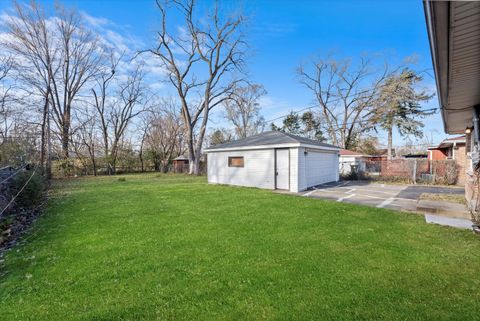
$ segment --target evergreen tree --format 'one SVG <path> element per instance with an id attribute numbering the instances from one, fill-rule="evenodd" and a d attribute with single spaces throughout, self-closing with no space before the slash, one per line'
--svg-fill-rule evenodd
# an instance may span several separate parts
<path id="1" fill-rule="evenodd" d="M 392 143 L 393 129 L 396 128 L 401 136 L 410 135 L 420 138 L 423 136 L 422 129 L 424 125 L 420 119 L 433 113 L 429 111 L 422 110 L 420 103 L 424 101 L 428 101 L 433 95 L 430 94 L 423 90 L 418 90 L 416 85 L 424 79 L 419 74 L 412 70 L 405 68 L 401 73 L 390 76 L 385 81 L 378 95 L 373 113 L 373 121 L 388 133 L 388 158 L 391 159 L 392 155 Z"/>
<path id="2" fill-rule="evenodd" d="M 308 138 L 317 140 L 322 141 L 324 140 L 323 133 L 321 130 L 321 122 L 315 117 L 313 113 L 309 111 L 302 114 L 301 116 L 296 113 L 292 111 L 285 117 L 280 127 L 271 122 L 271 130 L 277 131 L 281 131 L 287 133 L 302 136 Z"/>

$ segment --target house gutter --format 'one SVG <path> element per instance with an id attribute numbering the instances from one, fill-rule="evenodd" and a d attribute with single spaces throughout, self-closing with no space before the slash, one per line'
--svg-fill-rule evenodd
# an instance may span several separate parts
<path id="1" fill-rule="evenodd" d="M 439 106 L 442 114 L 442 119 L 444 131 L 448 134 L 448 127 L 446 121 L 447 115 L 447 111 L 445 107 L 446 101 L 444 103 L 442 98 L 443 96 L 442 86 L 440 76 L 440 70 L 438 52 L 437 39 L 437 35 L 434 21 L 435 17 L 435 11 L 433 1 L 429 0 L 424 0 L 423 3 L 426 22 L 427 28 L 427 32 L 429 40 L 432 63 L 434 68 L 435 80 L 437 91 L 437 97 L 439 102 Z M 445 86 L 445 97 L 448 97 L 448 80 Z M 448 47 L 449 40 L 448 37 L 449 35 L 447 32 L 447 37 L 446 42 Z M 448 67 L 445 66 L 447 71 L 448 74 Z M 448 13 L 447 15 L 447 24 L 448 22 Z M 448 7 L 449 5 L 447 2 L 446 4 Z M 447 79 L 449 79 L 448 75 Z"/>

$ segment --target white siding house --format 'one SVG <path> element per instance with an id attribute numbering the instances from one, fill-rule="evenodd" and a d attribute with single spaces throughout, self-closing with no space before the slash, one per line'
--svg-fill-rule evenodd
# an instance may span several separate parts
<path id="1" fill-rule="evenodd" d="M 339 163 L 339 170 L 341 175 L 347 175 L 351 173 L 352 167 L 356 167 L 357 171 L 365 171 L 366 168 L 365 157 L 368 157 L 370 155 L 364 155 L 350 150 L 343 149 L 340 150 Z"/>
<path id="2" fill-rule="evenodd" d="M 214 146 L 207 149 L 207 174 L 209 183 L 223 184 L 273 189 L 288 190 L 292 192 L 298 192 L 314 186 L 333 181 L 338 181 L 339 177 L 338 147 L 297 136 L 275 131 L 271 131 L 232 142 Z"/>

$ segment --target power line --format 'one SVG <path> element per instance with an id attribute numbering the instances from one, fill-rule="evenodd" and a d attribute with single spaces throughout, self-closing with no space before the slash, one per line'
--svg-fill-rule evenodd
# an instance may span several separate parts
<path id="1" fill-rule="evenodd" d="M 0 185 L 7 181 L 11 178 L 18 174 L 18 173 L 23 169 L 28 165 L 24 165 L 22 166 L 16 171 L 11 175 L 6 178 L 0 182 Z"/>
<path id="2" fill-rule="evenodd" d="M 307 107 L 294 111 L 289 112 L 291 113 L 286 114 L 270 120 L 265 121 L 265 123 L 270 123 L 276 120 L 281 119 L 286 117 L 292 113 L 296 114 L 303 111 L 311 109 L 316 107 L 320 107 L 318 105 L 315 105 Z M 425 112 L 431 112 L 429 111 L 436 112 L 439 108 L 437 107 L 433 107 L 435 108 L 431 108 L 423 110 L 421 111 Z M 351 125 L 357 123 L 359 122 L 344 122 L 346 123 L 341 122 L 340 125 Z"/>
<path id="3" fill-rule="evenodd" d="M 391 85 L 389 84 L 382 84 L 384 85 L 380 85 L 377 87 L 364 90 L 351 95 L 348 95 L 344 97 L 340 97 L 329 101 L 329 103 L 331 103 L 338 102 L 347 98 L 353 97 L 356 96 L 373 91 L 377 90 L 384 87 Z M 313 105 L 311 106 L 305 107 L 301 109 L 291 112 L 297 113 L 308 110 L 314 108 L 319 107 L 319 105 Z M 290 113 L 282 116 L 277 117 L 266 121 L 264 122 L 268 123 L 287 117 Z M 439 108 L 432 108 L 430 110 L 436 110 Z M 428 110 L 424 110 L 427 111 L 429 111 Z"/>
<path id="4" fill-rule="evenodd" d="M 12 198 L 6 206 L 0 213 L 0 217 L 2 216 L 4 212 L 8 209 L 18 196 L 19 196 L 29 183 L 35 174 L 37 169 L 38 169 L 38 164 L 37 164 L 34 170 L 29 178 L 26 182 L 14 197 L 12 197 Z"/>

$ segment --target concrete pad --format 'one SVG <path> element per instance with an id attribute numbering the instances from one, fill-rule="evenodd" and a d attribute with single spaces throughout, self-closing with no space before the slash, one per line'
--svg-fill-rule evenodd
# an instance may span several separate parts
<path id="1" fill-rule="evenodd" d="M 463 229 L 472 229 L 472 223 L 470 220 L 459 218 L 453 218 L 442 216 L 429 214 L 425 214 L 425 219 L 427 223 L 440 225 Z"/>
<path id="2" fill-rule="evenodd" d="M 466 226 L 467 222 L 471 225 L 470 220 L 470 215 L 464 206 L 460 204 L 441 201 L 437 201 L 419 200 L 422 193 L 429 192 L 449 194 L 459 194 L 465 191 L 461 188 L 453 188 L 433 186 L 405 185 L 392 185 L 366 182 L 362 181 L 343 181 L 328 184 L 320 185 L 301 194 L 307 197 L 333 200 L 339 202 L 358 204 L 375 207 L 420 214 L 425 214 L 455 219 L 466 220 L 458 222 L 454 221 L 450 224 Z"/>

